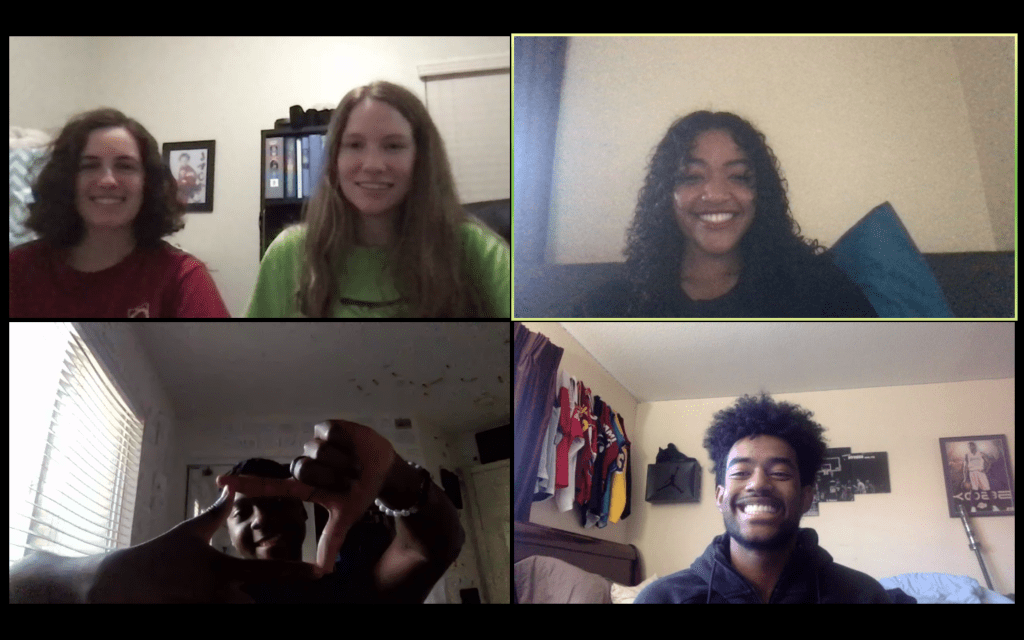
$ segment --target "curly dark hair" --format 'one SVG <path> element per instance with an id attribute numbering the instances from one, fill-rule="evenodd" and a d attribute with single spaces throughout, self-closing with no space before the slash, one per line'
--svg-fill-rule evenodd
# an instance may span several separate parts
<path id="1" fill-rule="evenodd" d="M 289 466 L 272 460 L 260 458 L 250 458 L 236 464 L 226 475 L 249 475 L 277 479 L 287 479 L 292 477 Z"/>
<path id="2" fill-rule="evenodd" d="M 791 216 L 785 183 L 779 164 L 764 135 L 743 118 L 728 112 L 698 111 L 676 120 L 656 148 L 650 161 L 644 185 L 640 191 L 634 219 L 628 231 L 626 250 L 626 273 L 632 290 L 628 310 L 630 316 L 666 315 L 662 301 L 665 291 L 679 287 L 684 241 L 673 211 L 673 192 L 681 176 L 680 172 L 690 158 L 698 135 L 709 130 L 726 130 L 751 161 L 756 195 L 754 219 L 751 226 L 739 243 L 745 270 L 764 285 L 755 287 L 759 291 L 776 291 L 781 287 L 796 287 L 801 280 L 794 275 L 802 271 L 808 260 L 826 250 L 815 241 L 801 238 L 799 226 Z"/>
<path id="3" fill-rule="evenodd" d="M 85 226 L 75 204 L 76 182 L 81 157 L 92 130 L 123 126 L 134 138 L 138 146 L 144 170 L 142 205 L 132 224 L 137 245 L 146 248 L 154 248 L 160 245 L 162 237 L 170 235 L 184 228 L 185 206 L 177 199 L 177 185 L 169 168 L 164 162 L 157 141 L 141 124 L 116 109 L 102 108 L 76 115 L 63 128 L 41 160 L 45 163 L 32 187 L 35 202 L 29 205 L 29 216 L 24 226 L 33 230 L 52 247 L 62 249 L 75 246 L 84 238 Z"/>
<path id="4" fill-rule="evenodd" d="M 226 475 L 248 475 L 276 479 L 289 479 L 293 477 L 291 472 L 290 465 L 283 464 L 269 459 L 259 458 L 250 458 L 237 463 Z M 375 506 L 371 505 L 360 522 L 375 521 L 379 520 L 381 511 Z M 321 514 L 321 518 L 325 523 L 329 515 L 325 508 L 318 504 L 314 504 L 314 511 Z M 301 503 L 300 499 L 283 498 L 281 499 Z"/>
<path id="5" fill-rule="evenodd" d="M 717 485 L 724 485 L 724 476 L 728 453 L 737 441 L 753 435 L 770 435 L 784 440 L 796 451 L 801 487 L 814 484 L 816 473 L 823 461 L 827 445 L 823 436 L 825 429 L 811 419 L 813 412 L 786 402 L 777 402 L 764 392 L 756 396 L 745 395 L 732 406 L 716 413 L 703 441 L 703 445 L 708 451 L 713 462 Z"/>
<path id="6" fill-rule="evenodd" d="M 246 475 L 277 479 L 288 479 L 292 477 L 290 466 L 269 459 L 259 458 L 250 458 L 237 463 L 226 475 Z M 301 504 L 302 500 L 289 498 L 282 498 L 282 500 Z"/>

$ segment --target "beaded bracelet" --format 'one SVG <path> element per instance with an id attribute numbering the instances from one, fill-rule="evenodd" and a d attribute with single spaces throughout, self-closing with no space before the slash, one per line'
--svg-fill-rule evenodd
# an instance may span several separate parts
<path id="1" fill-rule="evenodd" d="M 419 498 L 415 504 L 407 509 L 395 510 L 388 508 L 378 497 L 375 501 L 376 506 L 384 513 L 389 516 L 394 517 L 402 516 L 405 517 L 417 513 L 420 507 L 426 505 L 431 479 L 431 475 L 428 471 L 416 463 L 411 461 L 407 461 L 408 464 L 421 472 L 421 485 L 418 493 Z"/>

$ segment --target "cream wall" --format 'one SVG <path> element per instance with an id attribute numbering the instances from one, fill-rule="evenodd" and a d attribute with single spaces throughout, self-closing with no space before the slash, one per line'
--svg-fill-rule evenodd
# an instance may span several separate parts
<path id="1" fill-rule="evenodd" d="M 839 563 L 880 578 L 911 572 L 936 572 L 970 576 L 985 584 L 975 556 L 969 547 L 960 520 L 947 517 L 938 438 L 1005 433 L 1011 454 L 1010 469 L 1014 468 L 1015 428 L 1014 379 L 993 380 L 773 395 L 776 399 L 796 403 L 814 412 L 814 419 L 824 426 L 830 447 L 849 447 L 855 452 L 888 452 L 892 493 L 859 496 L 851 503 L 821 503 L 819 516 L 803 518 L 801 525 L 818 531 L 821 546 Z M 715 481 L 702 439 L 714 413 L 734 403 L 735 397 L 640 404 L 558 323 L 524 322 L 525 327 L 541 333 L 565 350 L 560 367 L 574 373 L 624 417 L 632 448 L 633 486 L 630 517 L 601 529 L 582 529 L 574 512 L 559 513 L 551 500 L 532 505 L 531 522 L 632 545 L 640 549 L 645 576 L 663 576 L 689 567 L 716 535 L 724 532 L 723 520 L 714 503 Z M 670 441 L 686 454 L 698 458 L 703 469 L 701 503 L 679 505 L 650 505 L 643 500 L 647 467 Z M 972 525 L 997 592 L 1015 593 L 1015 517 L 973 518 Z"/>
<path id="2" fill-rule="evenodd" d="M 788 181 L 791 209 L 805 236 L 830 246 L 870 209 L 885 201 L 891 202 L 922 252 L 1013 250 L 1014 37 L 984 38 L 902 37 L 576 37 L 569 41 L 556 140 L 547 259 L 560 264 L 623 261 L 622 251 L 650 155 L 675 118 L 700 109 L 731 111 L 749 120 L 765 134 Z"/>

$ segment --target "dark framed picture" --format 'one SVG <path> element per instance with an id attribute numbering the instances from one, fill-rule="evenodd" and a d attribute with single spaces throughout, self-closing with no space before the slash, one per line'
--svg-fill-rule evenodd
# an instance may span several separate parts
<path id="1" fill-rule="evenodd" d="M 1015 505 L 1007 439 L 1005 435 L 982 435 L 960 437 L 940 438 L 940 449 L 942 458 L 947 497 L 947 505 L 950 517 L 959 518 L 957 507 L 962 504 L 970 517 L 1002 516 L 1015 516 Z"/>
<path id="2" fill-rule="evenodd" d="M 187 212 L 213 212 L 215 140 L 163 143 L 163 157 L 178 185 L 178 200 L 185 204 Z"/>

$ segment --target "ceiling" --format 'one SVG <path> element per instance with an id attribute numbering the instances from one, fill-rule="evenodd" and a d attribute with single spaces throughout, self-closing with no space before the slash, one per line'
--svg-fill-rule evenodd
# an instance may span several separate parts
<path id="1" fill-rule="evenodd" d="M 786 322 L 562 322 L 563 326 L 595 359 L 640 402 L 737 396 L 766 389 L 770 394 L 1010 378 L 1014 377 L 1014 323 L 916 322 L 912 323 Z"/>
<path id="2" fill-rule="evenodd" d="M 279 416 L 338 411 L 341 406 L 354 412 L 400 417 L 420 416 L 445 433 L 480 430 L 510 423 L 510 325 L 506 323 L 414 322 L 334 323 L 264 322 L 258 323 L 145 323 L 133 324 L 179 417 L 186 419 L 234 415 Z"/>

